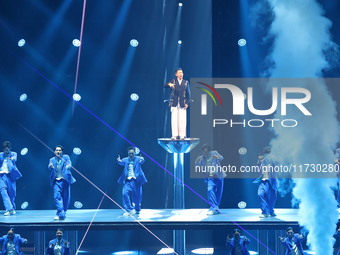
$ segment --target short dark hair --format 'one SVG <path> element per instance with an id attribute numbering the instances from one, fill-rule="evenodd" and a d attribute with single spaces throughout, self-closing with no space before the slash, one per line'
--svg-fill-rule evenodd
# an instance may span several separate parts
<path id="1" fill-rule="evenodd" d="M 291 231 L 293 231 L 293 228 L 292 227 L 288 227 L 286 230 L 286 232 Z"/>
<path id="2" fill-rule="evenodd" d="M 56 145 L 54 148 L 55 151 L 57 147 L 58 149 L 58 147 L 61 148 L 62 152 L 63 150 L 63 146 L 59 145 Z"/>
<path id="3" fill-rule="evenodd" d="M 63 233 L 64 232 L 62 228 L 57 228 L 56 232 L 61 231 Z"/>
<path id="4" fill-rule="evenodd" d="M 233 234 L 237 233 L 236 232 L 240 233 L 240 229 L 237 228 L 233 230 Z"/>
<path id="5" fill-rule="evenodd" d="M 11 143 L 8 141 L 4 141 L 2 145 L 3 145 L 3 149 L 7 148 L 11 149 Z"/>
<path id="6" fill-rule="evenodd" d="M 177 73 L 179 71 L 183 71 L 182 68 L 178 67 L 180 68 L 176 68 L 175 73 Z"/>
<path id="7" fill-rule="evenodd" d="M 202 146 L 202 150 L 207 149 L 209 151 L 211 151 L 211 146 L 207 144 L 205 144 Z"/>
<path id="8" fill-rule="evenodd" d="M 130 146 L 129 148 L 128 146 L 128 151 L 133 150 L 135 153 L 135 147 Z"/>

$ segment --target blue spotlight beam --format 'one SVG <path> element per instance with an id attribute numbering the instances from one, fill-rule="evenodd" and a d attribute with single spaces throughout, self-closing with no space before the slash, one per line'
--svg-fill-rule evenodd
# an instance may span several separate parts
<path id="1" fill-rule="evenodd" d="M 92 116 L 124 140 L 132 146 L 139 147 L 127 138 L 112 127 L 106 122 L 94 113 L 80 102 L 74 101 Z M 31 69 L 48 82 L 56 88 L 66 96 L 72 100 L 73 100 L 72 96 L 65 91 L 53 82 L 51 81 L 44 75 L 24 60 L 17 56 L 18 55 L 13 54 Z M 277 255 L 277 254 L 258 239 L 240 225 L 234 221 L 230 221 L 235 225 L 249 235 L 272 254 Z M 144 151 L 140 150 L 141 153 L 153 162 L 167 173 L 173 177 L 176 178 L 171 172 L 158 162 L 149 155 Z M 211 206 L 211 203 L 192 188 L 184 182 L 178 178 L 176 179 L 197 196 L 205 202 Z M 108 198 L 122 209 L 124 210 L 119 204 L 107 195 L 98 187 L 94 184 L 77 170 L 74 167 L 74 170 L 89 182 L 95 186 L 101 193 L 105 194 Z M 155 234 L 148 230 L 145 226 L 132 216 L 129 216 L 136 220 L 139 224 L 145 228 L 150 232 L 159 240 L 160 240 Z M 223 213 L 223 216 L 227 217 L 229 216 Z M 48 146 L 43 143 L 46 146 L 51 150 Z M 40 139 L 37 140 L 41 141 Z"/>

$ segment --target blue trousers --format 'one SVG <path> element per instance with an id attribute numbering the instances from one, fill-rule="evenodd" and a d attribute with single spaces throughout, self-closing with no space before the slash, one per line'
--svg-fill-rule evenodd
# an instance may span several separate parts
<path id="1" fill-rule="evenodd" d="M 59 180 L 55 180 L 53 187 L 54 197 L 55 204 L 57 209 L 57 215 L 61 218 L 65 218 L 66 216 L 66 212 L 68 209 L 70 202 L 70 187 L 69 183 L 66 180 L 63 179 Z"/>
<path id="2" fill-rule="evenodd" d="M 16 208 L 15 204 L 16 190 L 16 184 L 15 180 L 14 183 L 7 174 L 0 174 L 0 191 L 6 211 L 9 211 Z"/>
<path id="3" fill-rule="evenodd" d="M 261 181 L 261 182 L 258 189 L 258 194 L 260 202 L 260 207 L 262 211 L 262 214 L 270 214 L 274 213 L 274 208 L 277 197 L 277 191 L 271 187 L 269 180 L 264 180 L 266 181 Z"/>
<path id="4" fill-rule="evenodd" d="M 137 211 L 141 211 L 142 191 L 142 185 L 137 184 L 135 179 L 130 179 L 132 180 L 126 180 L 125 184 L 124 184 L 122 192 L 123 202 L 123 206 L 125 210 L 129 212 L 130 211 L 134 209 Z"/>
<path id="5" fill-rule="evenodd" d="M 224 183 L 224 179 L 214 178 L 209 178 L 206 180 L 207 184 L 207 189 L 208 201 L 209 201 L 211 205 L 210 210 L 214 210 L 219 209 L 219 208 L 221 201 L 223 190 Z"/>

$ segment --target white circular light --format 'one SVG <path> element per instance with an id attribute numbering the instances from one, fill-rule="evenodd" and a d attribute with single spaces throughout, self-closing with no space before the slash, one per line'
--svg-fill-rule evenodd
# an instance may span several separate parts
<path id="1" fill-rule="evenodd" d="M 178 44 L 181 45 L 182 44 L 182 40 L 178 40 Z"/>
<path id="2" fill-rule="evenodd" d="M 247 153 L 247 149 L 245 147 L 241 147 L 238 152 L 239 152 L 240 155 L 245 155 Z"/>
<path id="3" fill-rule="evenodd" d="M 22 102 L 26 100 L 27 98 L 27 94 L 23 93 L 25 94 L 20 95 L 19 100 Z"/>
<path id="4" fill-rule="evenodd" d="M 28 148 L 23 148 L 20 153 L 22 155 L 26 155 L 28 152 Z"/>
<path id="5" fill-rule="evenodd" d="M 76 147 L 73 149 L 73 153 L 76 155 L 80 155 L 82 152 L 80 148 Z"/>
<path id="6" fill-rule="evenodd" d="M 83 205 L 80 201 L 75 201 L 74 203 L 74 207 L 78 209 L 80 209 L 84 206 Z"/>
<path id="7" fill-rule="evenodd" d="M 136 39 L 132 39 L 131 41 L 130 39 L 130 44 L 132 47 L 136 47 L 140 44 L 139 43 Z"/>
<path id="8" fill-rule="evenodd" d="M 197 248 L 199 249 L 195 249 L 191 251 L 193 254 L 206 254 L 204 255 L 214 254 L 214 248 Z"/>
<path id="9" fill-rule="evenodd" d="M 18 45 L 19 47 L 23 47 L 24 46 L 26 42 L 25 43 L 25 39 L 21 39 L 18 41 Z"/>
<path id="10" fill-rule="evenodd" d="M 135 154 L 139 154 L 140 153 L 140 149 L 137 147 L 135 147 Z"/>
<path id="11" fill-rule="evenodd" d="M 139 95 L 135 93 L 132 93 L 130 96 L 131 100 L 136 101 L 139 99 Z"/>
<path id="12" fill-rule="evenodd" d="M 29 204 L 27 201 L 23 202 L 21 205 L 21 209 L 23 209 L 23 210 L 27 208 Z"/>
<path id="13" fill-rule="evenodd" d="M 74 95 L 73 93 L 73 100 L 78 101 L 82 100 L 81 99 L 81 96 L 79 94 L 75 93 Z"/>
<path id="14" fill-rule="evenodd" d="M 238 203 L 238 207 L 241 209 L 242 209 L 246 208 L 247 204 L 245 203 L 247 202 L 241 201 Z"/>
<path id="15" fill-rule="evenodd" d="M 246 40 L 242 38 L 243 39 L 239 39 L 238 41 L 238 45 L 241 46 L 241 47 L 246 45 Z"/>
<path id="16" fill-rule="evenodd" d="M 180 7 L 184 6 L 182 5 L 184 4 L 180 2 L 178 5 Z"/>
<path id="17" fill-rule="evenodd" d="M 76 47 L 80 47 L 81 43 L 79 39 L 74 39 L 72 42 L 72 44 Z"/>

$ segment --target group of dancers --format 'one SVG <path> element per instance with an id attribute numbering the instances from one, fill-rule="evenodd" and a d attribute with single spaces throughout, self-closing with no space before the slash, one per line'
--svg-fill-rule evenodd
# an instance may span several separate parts
<path id="1" fill-rule="evenodd" d="M 28 241 L 27 239 L 23 238 L 18 234 L 14 233 L 14 229 L 10 228 L 7 233 L 8 234 L 1 237 L 0 238 L 1 250 L 1 254 L 12 255 L 17 255 L 21 254 L 20 252 L 22 244 L 26 244 Z M 69 255 L 70 253 L 70 246 L 68 241 L 63 238 L 63 229 L 59 228 L 58 228 L 56 232 L 56 238 L 49 241 L 48 245 L 46 249 L 46 255 Z"/>

